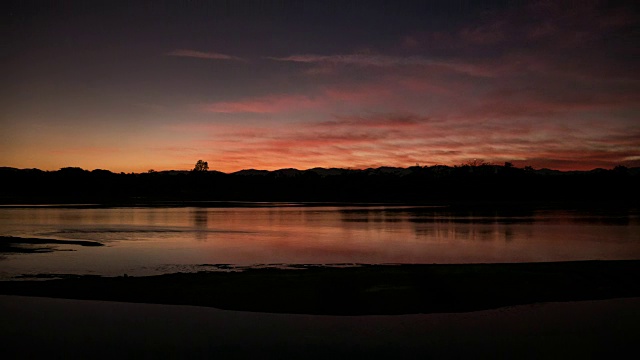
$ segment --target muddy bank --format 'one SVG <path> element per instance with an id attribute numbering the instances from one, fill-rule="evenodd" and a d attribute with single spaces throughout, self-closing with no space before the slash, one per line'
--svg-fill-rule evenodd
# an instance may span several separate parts
<path id="1" fill-rule="evenodd" d="M 302 265 L 287 269 L 271 268 L 250 268 L 240 272 L 228 271 L 181 273 L 143 277 L 122 276 L 118 277 L 75 276 L 45 281 L 0 281 L 0 294 L 118 301 L 144 303 L 194 305 L 233 310 L 278 313 L 342 315 L 400 314 L 464 312 L 551 301 L 575 301 L 640 296 L 640 261 L 580 261 L 576 262 L 444 265 L 364 265 L 346 268 Z"/>
<path id="2" fill-rule="evenodd" d="M 0 236 L 0 253 L 37 253 L 59 251 L 58 245 L 63 245 L 88 246 L 90 247 L 103 246 L 105 245 L 97 241 L 80 240 L 64 240 L 41 238 L 32 238 L 8 236 Z"/>

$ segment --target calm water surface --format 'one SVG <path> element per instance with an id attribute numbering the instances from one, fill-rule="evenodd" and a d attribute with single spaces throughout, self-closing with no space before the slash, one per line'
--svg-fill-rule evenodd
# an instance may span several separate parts
<path id="1" fill-rule="evenodd" d="M 22 274 L 65 273 L 113 275 L 142 275 L 169 272 L 207 270 L 210 264 L 254 265 L 265 264 L 416 263 L 459 263 L 514 262 L 610 259 L 640 259 L 640 217 L 637 211 L 603 212 L 540 210 L 505 213 L 493 211 L 454 212 L 446 208 L 393 206 L 339 207 L 274 206 L 270 207 L 230 207 L 223 208 L 183 207 L 74 208 L 42 207 L 20 208 L 0 207 L 0 235 L 70 240 L 87 240 L 98 241 L 106 245 L 102 247 L 84 247 L 72 245 L 56 245 L 54 252 L 30 254 L 0 253 L 0 277 L 7 278 Z"/>

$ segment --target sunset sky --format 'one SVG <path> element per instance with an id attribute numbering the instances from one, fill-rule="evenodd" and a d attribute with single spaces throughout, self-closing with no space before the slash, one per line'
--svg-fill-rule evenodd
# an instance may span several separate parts
<path id="1" fill-rule="evenodd" d="M 148 1 L 13 1 L 3 6 L 2 19 L 0 110 L 0 166 L 54 170 L 68 166 L 124 172 L 192 168 L 199 158 L 209 162 L 209 168 L 227 172 L 250 168 L 262 169 L 330 167 L 359 168 L 384 166 L 455 165 L 474 159 L 560 169 L 610 168 L 616 165 L 640 166 L 640 7 L 637 1 L 372 1 Z"/>

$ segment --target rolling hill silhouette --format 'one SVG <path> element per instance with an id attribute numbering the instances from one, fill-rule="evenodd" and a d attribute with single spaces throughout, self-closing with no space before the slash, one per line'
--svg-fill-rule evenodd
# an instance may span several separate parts
<path id="1" fill-rule="evenodd" d="M 143 173 L 115 173 L 99 169 L 90 171 L 79 168 L 63 168 L 57 171 L 45 171 L 33 169 L 0 168 L 0 203 L 8 204 L 25 203 L 97 203 L 101 204 L 124 203 L 140 203 L 162 201 L 286 201 L 309 202 L 358 202 L 453 203 L 493 202 L 510 203 L 561 203 L 566 202 L 589 203 L 640 204 L 640 168 L 628 168 L 620 166 L 610 170 L 596 169 L 589 171 L 563 171 L 482 164 L 478 166 L 415 166 L 406 168 L 390 167 L 371 168 L 360 170 L 332 168 L 314 168 L 306 170 L 282 169 L 273 171 L 249 169 L 227 174 L 219 171 L 184 171 L 174 170 Z"/>

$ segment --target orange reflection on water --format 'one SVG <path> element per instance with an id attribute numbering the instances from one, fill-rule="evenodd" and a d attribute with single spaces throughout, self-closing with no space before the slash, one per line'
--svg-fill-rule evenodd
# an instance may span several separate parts
<path id="1" fill-rule="evenodd" d="M 555 211 L 533 211 L 516 214 L 492 213 L 458 213 L 436 208 L 399 207 L 289 207 L 198 208 L 179 207 L 101 208 L 0 208 L 0 231 L 2 235 L 100 241 L 108 246 L 97 248 L 58 246 L 74 252 L 55 252 L 43 254 L 4 254 L 0 263 L 4 273 L 47 272 L 97 273 L 108 274 L 153 272 L 162 267 L 177 265 L 222 264 L 246 265 L 284 263 L 324 264 L 335 263 L 460 263 L 554 261 L 600 259 L 632 259 L 640 257 L 640 243 L 636 240 L 640 229 L 637 213 L 630 212 L 616 215 L 580 214 Z"/>

